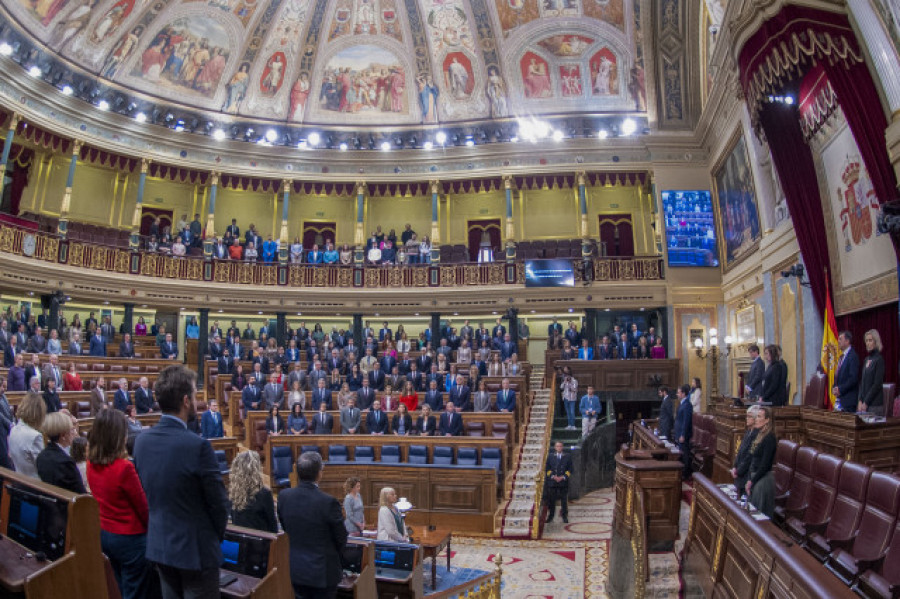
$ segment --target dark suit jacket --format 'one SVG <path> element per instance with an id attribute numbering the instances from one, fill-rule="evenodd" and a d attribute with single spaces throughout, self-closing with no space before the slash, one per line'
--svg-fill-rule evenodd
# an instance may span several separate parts
<path id="1" fill-rule="evenodd" d="M 25 375 L 25 369 L 20 367 L 13 366 L 8 369 L 7 381 L 8 391 L 25 391 L 27 387 Z"/>
<path id="2" fill-rule="evenodd" d="M 567 489 L 569 482 L 569 477 L 573 469 L 571 456 L 563 451 L 561 460 L 552 449 L 547 458 L 545 466 L 546 485 L 559 491 Z M 564 480 L 557 482 L 552 480 L 551 476 L 563 476 Z"/>
<path id="3" fill-rule="evenodd" d="M 389 415 L 385 412 L 383 410 L 379 412 L 378 420 L 376 420 L 376 414 L 374 409 L 367 414 L 366 420 L 367 430 L 370 434 L 379 433 L 389 433 L 390 431 Z"/>
<path id="4" fill-rule="evenodd" d="M 659 435 L 664 436 L 671 441 L 674 427 L 674 414 L 673 403 L 671 397 L 667 395 L 663 400 L 660 407 L 660 413 L 658 427 Z"/>
<path id="5" fill-rule="evenodd" d="M 787 369 L 785 364 L 782 368 L 782 361 L 770 363 L 764 374 L 763 382 L 762 401 L 770 403 L 774 406 L 784 406 L 787 402 L 787 392 L 786 387 Z M 843 400 L 841 405 L 846 409 Z M 854 403 L 854 412 L 855 410 L 855 401 Z"/>
<path id="6" fill-rule="evenodd" d="M 217 359 L 218 376 L 226 375 L 230 375 L 232 373 L 234 366 L 234 361 L 229 355 L 227 359 L 223 356 L 222 356 Z"/>
<path id="7" fill-rule="evenodd" d="M 137 414 L 142 414 L 152 411 L 154 400 L 151 388 L 149 386 L 146 390 L 141 387 L 137 388 L 134 393 L 134 398 Z"/>
<path id="8" fill-rule="evenodd" d="M 259 405 L 255 408 L 250 404 L 255 403 L 260 403 L 262 399 L 261 395 L 255 385 L 247 385 L 242 391 L 242 403 L 245 411 L 251 411 L 249 410 L 259 409 Z"/>
<path id="9" fill-rule="evenodd" d="M 360 387 L 356 394 L 357 396 L 357 402 L 356 400 L 357 407 L 363 410 L 369 409 L 375 398 L 375 390 L 370 386 L 368 387 Z"/>
<path id="10" fill-rule="evenodd" d="M 7 346 L 4 350 L 4 367 L 12 367 L 14 364 L 15 355 L 22 352 L 18 348 L 17 344 L 15 353 L 11 345 L 7 345 Z"/>
<path id="11" fill-rule="evenodd" d="M 325 421 L 323 424 L 322 420 L 321 413 L 317 412 L 311 419 L 309 425 L 313 434 L 333 434 L 333 416 L 326 412 L 325 417 Z"/>
<path id="12" fill-rule="evenodd" d="M 445 435 L 460 436 L 462 433 L 462 416 L 459 414 L 453 414 L 451 422 L 447 412 L 441 413 L 439 424 L 439 435 Z"/>
<path id="13" fill-rule="evenodd" d="M 51 393 L 49 390 L 45 390 L 42 395 L 46 408 L 46 412 L 49 413 L 60 411 L 62 407 L 60 400 L 59 393 L 55 391 Z"/>
<path id="14" fill-rule="evenodd" d="M 746 432 L 744 436 L 735 459 L 734 467 L 737 472 L 737 477 L 735 480 L 735 484 L 739 492 L 743 494 L 751 463 L 751 456 L 750 449 L 753 441 L 758 433 L 758 430 L 754 428 Z"/>
<path id="15" fill-rule="evenodd" d="M 682 436 L 684 437 L 684 443 L 689 446 L 692 435 L 692 419 L 693 407 L 690 401 L 689 396 L 679 403 L 676 414 L 674 431 L 672 440 L 677 443 L 679 438 Z"/>
<path id="16" fill-rule="evenodd" d="M 189 570 L 217 569 L 222 561 L 221 544 L 227 523 L 228 500 L 217 460 L 209 441 L 189 431 L 182 422 L 164 415 L 156 426 L 146 430 L 137 437 L 134 450 L 134 462 L 149 504 L 149 520 L 146 555 L 148 560 L 177 568 Z"/>
<path id="17" fill-rule="evenodd" d="M 449 402 L 453 402 L 455 407 L 462 411 L 472 411 L 472 405 L 470 399 L 470 388 L 467 384 L 462 386 L 455 386 L 450 390 L 448 400 Z"/>
<path id="18" fill-rule="evenodd" d="M 369 372 L 369 377 L 370 387 L 383 392 L 385 383 L 385 374 L 383 370 L 377 371 L 373 370 Z"/>
<path id="19" fill-rule="evenodd" d="M 105 338 L 95 335 L 90 338 L 89 355 L 93 356 L 104 357 L 106 356 L 106 347 L 107 343 Z"/>
<path id="20" fill-rule="evenodd" d="M 320 403 L 325 403 L 330 411 L 332 408 L 332 391 L 326 387 L 323 389 L 316 388 L 311 395 L 311 409 L 318 411 Z"/>
<path id="21" fill-rule="evenodd" d="M 763 378 L 765 371 L 765 365 L 764 361 L 760 356 L 752 362 L 751 367 L 744 385 L 750 388 L 749 395 L 752 398 L 761 396 Z"/>
<path id="22" fill-rule="evenodd" d="M 74 461 L 58 444 L 51 442 L 41 452 L 36 459 L 36 466 L 40 479 L 44 482 L 80 494 L 86 493 L 82 477 Z"/>
<path id="23" fill-rule="evenodd" d="M 840 390 L 840 400 L 842 411 L 855 412 L 858 400 L 860 365 L 859 357 L 852 347 L 846 352 L 835 375 L 835 384 Z"/>
<path id="24" fill-rule="evenodd" d="M 130 396 L 128 392 L 122 389 L 118 389 L 115 393 L 114 398 L 114 408 L 124 412 L 131 403 Z"/>
<path id="25" fill-rule="evenodd" d="M 414 434 L 425 436 L 434 436 L 436 429 L 436 421 L 433 415 L 424 420 L 422 416 L 419 416 L 416 421 L 413 433 Z"/>
<path id="26" fill-rule="evenodd" d="M 323 492 L 313 483 L 300 481 L 296 487 L 284 490 L 279 493 L 277 512 L 283 528 L 290 540 L 290 560 L 291 580 L 292 584 L 319 588 L 334 588 L 340 583 L 342 576 L 340 554 L 346 542 L 347 536 L 341 506 L 335 498 Z"/>
<path id="27" fill-rule="evenodd" d="M 216 413 L 218 417 L 216 421 L 212 412 L 208 410 L 201 416 L 201 436 L 208 439 L 224 437 L 223 417 L 221 412 Z"/>
<path id="28" fill-rule="evenodd" d="M 177 359 L 178 355 L 178 351 L 176 343 L 174 341 L 170 343 L 163 342 L 161 349 L 161 357 L 164 359 Z"/>
<path id="29" fill-rule="evenodd" d="M 424 398 L 423 402 L 431 407 L 433 412 L 440 412 L 444 409 L 443 400 L 443 393 L 439 390 L 433 392 L 430 390 L 425 392 Z"/>
<path id="30" fill-rule="evenodd" d="M 510 388 L 507 393 L 506 401 L 503 401 L 504 395 L 504 389 L 499 389 L 496 395 L 496 408 L 498 411 L 506 409 L 509 412 L 514 412 L 516 405 L 516 392 Z"/>
<path id="31" fill-rule="evenodd" d="M 135 356 L 133 343 L 127 343 L 127 345 L 124 341 L 119 344 L 119 350 L 118 355 L 119 357 L 132 358 Z"/>
<path id="32" fill-rule="evenodd" d="M 884 360 L 879 351 L 874 351 L 867 356 L 861 375 L 861 380 L 859 388 L 859 400 L 867 404 L 867 408 L 880 406 L 884 406 L 884 392 L 883 388 L 884 372 Z"/>
<path id="33" fill-rule="evenodd" d="M 274 433 L 285 434 L 287 431 L 285 419 L 279 415 L 275 420 L 271 416 L 267 417 L 266 422 L 266 431 L 270 433 Z"/>

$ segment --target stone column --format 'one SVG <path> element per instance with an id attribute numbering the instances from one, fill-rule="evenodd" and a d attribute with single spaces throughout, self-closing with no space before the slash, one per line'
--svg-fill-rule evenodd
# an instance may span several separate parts
<path id="1" fill-rule="evenodd" d="M 2 153 L 2 157 L 0 157 L 0 195 L 2 195 L 4 184 L 5 174 L 8 167 L 8 161 L 16 129 L 21 117 L 18 113 L 14 113 L 11 118 L 6 138 L 5 137 Z"/>
<path id="2" fill-rule="evenodd" d="M 129 248 L 133 251 L 138 251 L 140 244 L 140 228 L 142 213 L 142 204 L 145 191 L 145 186 L 147 174 L 150 163 L 150 159 L 142 158 L 137 194 L 136 204 L 132 220 L 131 232 L 129 242 Z"/>
<path id="3" fill-rule="evenodd" d="M 585 327 L 586 335 L 592 348 L 598 337 L 598 324 L 599 310 L 595 308 L 587 308 L 585 311 Z"/>
<path id="4" fill-rule="evenodd" d="M 513 219 L 512 177 L 508 175 L 503 177 L 506 205 L 505 217 L 506 231 L 506 242 L 505 246 L 506 260 L 508 262 L 514 261 L 516 256 L 516 248 L 514 239 L 515 233 Z"/>
<path id="5" fill-rule="evenodd" d="M 290 190 L 292 185 L 292 181 L 285 179 L 283 182 L 283 197 L 282 216 L 280 236 L 279 255 L 279 261 L 283 264 L 288 263 L 289 245 L 290 243 L 288 233 L 289 204 L 290 200 Z M 279 345 L 281 344 L 280 340 Z"/>
<path id="6" fill-rule="evenodd" d="M 440 324 L 441 318 L 441 314 L 437 312 L 431 312 L 431 324 L 430 326 L 432 335 L 431 340 L 432 346 L 436 348 L 438 346 L 441 335 L 441 329 Z"/>
<path id="7" fill-rule="evenodd" d="M 354 264 L 362 266 L 365 261 L 365 248 L 366 238 L 364 229 L 366 186 L 364 181 L 357 182 L 356 209 L 356 220 L 354 234 L 354 243 L 355 247 L 354 256 Z M 359 344 L 360 348 L 363 345 Z"/>
<path id="8" fill-rule="evenodd" d="M 286 346 L 287 328 L 286 312 L 276 312 L 276 342 L 279 347 Z"/>
<path id="9" fill-rule="evenodd" d="M 352 335 L 358 352 L 365 353 L 362 349 L 364 345 L 363 332 L 363 315 L 359 313 L 352 314 L 352 328 L 353 326 Z"/>
<path id="10" fill-rule="evenodd" d="M 439 203 L 439 198 L 440 184 L 438 180 L 432 180 L 430 183 L 431 187 L 432 201 L 431 244 L 431 263 L 440 263 L 440 253 L 439 249 L 440 243 Z"/>
<path id="11" fill-rule="evenodd" d="M 210 180 L 210 195 L 204 241 L 203 244 L 205 259 L 211 259 L 213 250 L 213 240 L 215 237 L 215 206 L 217 195 L 217 190 L 220 176 L 218 172 L 212 172 Z"/>
<path id="12" fill-rule="evenodd" d="M 61 203 L 60 214 L 60 218 L 58 222 L 58 234 L 62 239 L 66 238 L 67 234 L 68 214 L 70 210 L 72 190 L 77 162 L 83 143 L 81 140 L 74 140 L 64 195 Z"/>
<path id="13" fill-rule="evenodd" d="M 133 333 L 133 319 L 134 305 L 136 304 L 130 303 L 123 303 L 124 311 L 123 323 L 125 332 L 129 333 Z"/>

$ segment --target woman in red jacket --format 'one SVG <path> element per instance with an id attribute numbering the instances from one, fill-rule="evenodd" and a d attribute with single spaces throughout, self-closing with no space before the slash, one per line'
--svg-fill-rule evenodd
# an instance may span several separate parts
<path id="1" fill-rule="evenodd" d="M 412 412 L 416 410 L 418 406 L 418 396 L 413 386 L 412 381 L 406 381 L 402 392 L 399 401 L 406 406 L 409 411 Z"/>
<path id="2" fill-rule="evenodd" d="M 148 503 L 133 463 L 127 458 L 126 445 L 128 427 L 125 415 L 118 410 L 102 410 L 96 417 L 89 436 L 88 465 L 87 469 L 89 485 L 98 504 L 101 529 L 101 548 L 110 560 L 123 599 L 144 599 L 151 582 L 150 565 L 145 557 L 148 520 Z"/>
<path id="3" fill-rule="evenodd" d="M 74 363 L 70 362 L 68 365 L 67 370 L 63 377 L 63 391 L 83 391 L 83 384 L 79 374 L 78 374 Z"/>

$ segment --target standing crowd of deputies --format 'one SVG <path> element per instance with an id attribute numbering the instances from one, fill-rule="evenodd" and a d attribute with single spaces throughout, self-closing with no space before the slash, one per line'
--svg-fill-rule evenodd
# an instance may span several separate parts
<path id="1" fill-rule="evenodd" d="M 666 358 L 666 351 L 662 337 L 656 334 L 655 327 L 650 326 L 646 332 L 640 330 L 635 322 L 626 330 L 620 325 L 616 325 L 592 345 L 588 335 L 584 328 L 579 332 L 574 322 L 570 320 L 565 331 L 555 317 L 548 327 L 548 349 L 561 350 L 560 359 L 567 360 L 660 359 Z"/>

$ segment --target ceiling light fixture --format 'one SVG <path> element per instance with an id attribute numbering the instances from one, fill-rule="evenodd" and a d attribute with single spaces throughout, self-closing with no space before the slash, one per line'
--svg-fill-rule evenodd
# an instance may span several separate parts
<path id="1" fill-rule="evenodd" d="M 608 138 L 609 137 L 609 133 L 606 129 L 602 129 L 598 131 L 597 135 L 599 139 L 603 140 Z"/>
<path id="2" fill-rule="evenodd" d="M 278 138 L 278 132 L 274 129 L 268 129 L 265 135 L 265 139 L 270 143 L 274 143 Z"/>
<path id="3" fill-rule="evenodd" d="M 431 150 L 433 147 L 433 142 L 429 141 L 425 141 L 423 145 L 423 148 L 426 150 Z"/>
<path id="4" fill-rule="evenodd" d="M 447 135 L 446 133 L 442 131 L 438 131 L 435 136 L 435 140 L 439 145 L 443 145 L 446 143 L 447 139 Z"/>
<path id="5" fill-rule="evenodd" d="M 224 140 L 226 138 L 226 134 L 224 130 L 220 129 L 216 129 L 212 132 L 212 136 L 215 140 L 220 141 Z"/>
<path id="6" fill-rule="evenodd" d="M 143 123 L 147 121 L 147 116 L 144 112 L 140 112 L 135 115 L 135 120 L 141 123 Z"/>
<path id="7" fill-rule="evenodd" d="M 320 133 L 313 132 L 309 134 L 307 140 L 309 145 L 315 147 L 320 143 L 321 139 Z"/>
<path id="8" fill-rule="evenodd" d="M 67 96 L 71 96 L 74 92 L 73 88 L 69 85 L 64 85 L 62 89 L 62 93 Z"/>
<path id="9" fill-rule="evenodd" d="M 391 144 L 389 141 L 385 141 L 380 145 L 381 150 L 386 152 L 391 150 Z"/>
<path id="10" fill-rule="evenodd" d="M 97 104 L 97 108 L 103 111 L 105 111 L 109 109 L 109 104 L 106 100 L 102 100 Z"/>
<path id="11" fill-rule="evenodd" d="M 37 66 L 33 66 L 29 68 L 28 73 L 33 77 L 37 78 L 41 76 L 42 74 L 42 70 Z"/>
<path id="12" fill-rule="evenodd" d="M 564 136 L 563 132 L 560 130 L 554 130 L 552 134 L 552 138 L 554 141 L 559 142 L 563 140 Z"/>
<path id="13" fill-rule="evenodd" d="M 341 142 L 339 145 L 339 150 L 342 151 L 347 151 L 348 149 L 348 144 L 344 142 Z"/>
<path id="14" fill-rule="evenodd" d="M 0 43 L 0 55 L 6 56 L 10 56 L 12 54 L 13 50 L 12 46 L 5 42 Z"/>
<path id="15" fill-rule="evenodd" d="M 629 136 L 635 133 L 637 126 L 636 122 L 632 118 L 627 118 L 622 122 L 621 127 L 621 131 L 624 136 Z"/>

